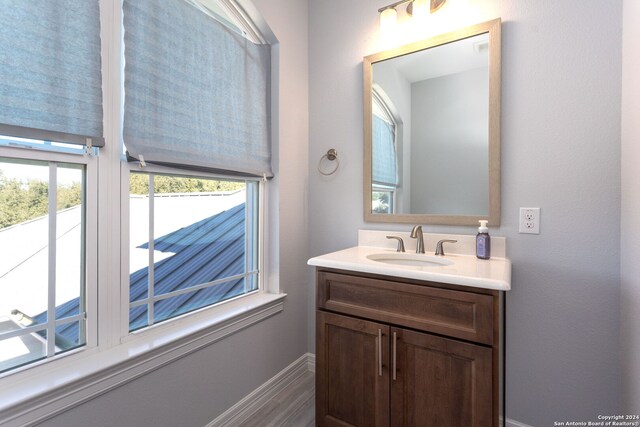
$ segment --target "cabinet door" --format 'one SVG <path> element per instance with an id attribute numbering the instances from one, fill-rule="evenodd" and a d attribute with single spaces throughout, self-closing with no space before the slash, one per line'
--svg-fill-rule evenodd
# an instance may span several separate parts
<path id="1" fill-rule="evenodd" d="M 348 426 L 381 427 L 389 425 L 389 326 L 359 319 L 317 311 L 316 372 L 316 426 Z"/>
<path id="2" fill-rule="evenodd" d="M 490 348 L 431 335 L 397 328 L 391 328 L 391 377 L 391 426 L 418 426 L 422 427 L 437 426 L 477 426 L 484 427 L 494 425 L 492 410 L 493 406 L 492 379 L 492 352 Z"/>

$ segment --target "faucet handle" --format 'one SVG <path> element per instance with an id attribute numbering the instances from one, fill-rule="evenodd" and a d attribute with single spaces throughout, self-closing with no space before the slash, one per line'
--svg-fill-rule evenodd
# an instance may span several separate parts
<path id="1" fill-rule="evenodd" d="M 438 241 L 436 247 L 435 255 L 444 256 L 445 254 L 443 250 L 443 243 L 455 243 L 458 241 L 456 240 L 443 239 L 443 240 Z"/>
<path id="2" fill-rule="evenodd" d="M 404 243 L 402 238 L 397 236 L 386 236 L 387 239 L 396 239 L 398 242 L 397 248 L 397 252 L 405 252 L 405 248 Z"/>

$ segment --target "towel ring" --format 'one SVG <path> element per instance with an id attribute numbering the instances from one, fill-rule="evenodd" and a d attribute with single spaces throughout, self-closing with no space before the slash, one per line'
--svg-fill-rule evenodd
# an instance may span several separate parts
<path id="1" fill-rule="evenodd" d="M 323 175 L 327 176 L 331 175 L 337 171 L 339 167 L 340 163 L 338 157 L 337 150 L 332 148 L 327 151 L 327 153 L 322 156 L 318 164 L 318 171 Z M 336 161 L 335 167 L 329 172 L 324 172 L 321 167 L 322 162 L 325 158 L 330 161 Z"/>

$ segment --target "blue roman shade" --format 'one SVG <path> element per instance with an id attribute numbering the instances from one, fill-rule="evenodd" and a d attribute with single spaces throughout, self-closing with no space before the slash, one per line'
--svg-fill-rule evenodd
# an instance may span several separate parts
<path id="1" fill-rule="evenodd" d="M 184 0 L 124 0 L 125 86 L 124 127 L 124 141 L 130 156 L 151 162 L 258 176 L 271 176 L 270 124 L 270 46 L 255 44 Z"/>
<path id="2" fill-rule="evenodd" d="M 0 0 L 0 135 L 71 143 L 85 145 L 88 137 L 94 146 L 104 146 L 103 132 L 100 21 L 98 0 Z"/>
<path id="3" fill-rule="evenodd" d="M 374 185 L 397 186 L 397 158 L 395 144 L 395 130 L 393 125 L 378 116 L 373 114 L 372 134 L 373 140 L 372 146 L 373 150 L 372 157 L 372 179 Z"/>

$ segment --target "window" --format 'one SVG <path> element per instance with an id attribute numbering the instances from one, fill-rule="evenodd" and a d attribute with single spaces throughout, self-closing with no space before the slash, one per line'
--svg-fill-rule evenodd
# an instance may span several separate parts
<path id="1" fill-rule="evenodd" d="M 378 185 L 374 185 L 372 192 L 372 212 L 377 213 L 383 213 L 390 214 L 395 212 L 395 206 L 394 208 L 395 198 L 395 187 L 390 187 L 386 188 Z"/>
<path id="2" fill-rule="evenodd" d="M 260 288 L 258 215 L 260 208 L 259 188 L 261 179 L 272 176 L 269 115 L 270 49 L 268 45 L 252 41 L 237 27 L 229 31 L 230 20 L 220 17 L 221 10 L 216 2 L 200 0 L 137 1 L 123 0 L 125 69 L 124 78 L 125 91 L 123 137 L 129 159 L 139 160 L 143 172 L 129 172 L 129 302 L 128 331 L 135 331 L 198 309 L 254 292 Z"/>
<path id="3" fill-rule="evenodd" d="M 398 124 L 391 111 L 391 107 L 384 101 L 388 98 L 381 88 L 374 87 L 372 98 L 373 117 L 372 124 L 372 143 L 373 147 L 372 172 L 372 213 L 395 213 L 395 201 L 398 184 L 398 165 L 397 146 Z"/>
<path id="4" fill-rule="evenodd" d="M 49 358 L 66 351 L 82 346 L 86 343 L 87 287 L 86 227 L 87 205 L 86 189 L 87 173 L 87 160 L 68 155 L 66 160 L 74 160 L 79 163 L 0 157 L 0 268 L 0 372 L 44 358 Z"/>
<path id="5" fill-rule="evenodd" d="M 129 217 L 129 261 L 130 279 L 129 296 L 130 302 L 129 327 L 131 331 L 163 321 L 173 317 L 258 290 L 258 189 L 258 181 L 218 179 L 201 177 L 132 172 L 130 176 Z"/>
<path id="6" fill-rule="evenodd" d="M 271 175 L 270 107 L 271 51 L 253 24 L 244 21 L 247 15 L 232 1 L 206 0 L 88 0 L 81 2 L 52 0 L 45 2 L 18 2 L 0 11 L 0 49 L 12 57 L 0 67 L 0 257 L 0 415 L 10 389 L 21 386 L 22 371 L 46 372 L 59 385 L 55 372 L 60 365 L 73 369 L 73 362 L 99 359 L 111 351 L 120 363 L 166 342 L 234 317 L 251 324 L 273 313 L 285 295 L 267 295 L 263 259 L 267 180 Z"/>
<path id="7" fill-rule="evenodd" d="M 95 194 L 91 195 L 87 188 L 95 184 L 95 147 L 104 146 L 103 128 L 100 21 L 99 0 L 75 2 L 53 0 L 44 2 L 13 2 L 0 11 L 0 51 L 5 52 L 0 70 L 0 201 L 0 373 L 42 359 L 48 359 L 95 341 L 93 299 L 95 292 Z"/>

